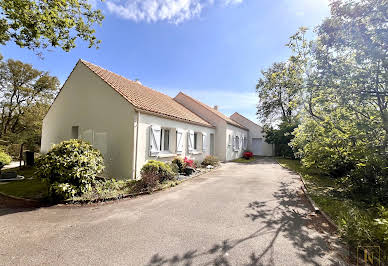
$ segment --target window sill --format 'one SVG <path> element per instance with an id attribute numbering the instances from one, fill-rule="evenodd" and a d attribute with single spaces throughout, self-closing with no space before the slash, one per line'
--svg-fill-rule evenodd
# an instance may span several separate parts
<path id="1" fill-rule="evenodd" d="M 177 155 L 178 154 L 170 153 L 160 153 L 156 156 L 159 158 L 163 158 L 176 157 Z"/>
<path id="2" fill-rule="evenodd" d="M 191 154 L 195 155 L 202 154 L 202 152 L 200 151 L 193 151 Z"/>

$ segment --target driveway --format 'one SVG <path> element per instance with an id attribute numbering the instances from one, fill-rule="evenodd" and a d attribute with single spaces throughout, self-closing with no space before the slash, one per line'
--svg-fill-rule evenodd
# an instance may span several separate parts
<path id="1" fill-rule="evenodd" d="M 312 212 L 306 200 L 300 193 L 301 182 L 297 176 L 279 166 L 273 159 L 260 159 L 256 163 L 248 164 L 227 163 L 217 170 L 188 181 L 174 188 L 150 195 L 103 205 L 84 207 L 55 207 L 26 210 L 0 209 L 0 264 L 11 265 L 61 264 L 72 265 L 240 265 L 338 265 L 339 260 L 332 250 L 332 236 L 325 231 L 329 229 L 322 219 Z"/>

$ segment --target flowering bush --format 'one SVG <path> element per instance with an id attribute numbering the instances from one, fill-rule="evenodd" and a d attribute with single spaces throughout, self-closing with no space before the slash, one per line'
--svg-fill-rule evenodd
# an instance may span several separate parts
<path id="1" fill-rule="evenodd" d="M 189 159 L 186 157 L 184 159 L 184 163 L 185 167 L 188 167 L 195 168 L 194 161 Z"/>
<path id="2" fill-rule="evenodd" d="M 249 151 L 247 151 L 243 153 L 243 158 L 247 159 L 247 160 L 253 157 L 253 153 Z"/>

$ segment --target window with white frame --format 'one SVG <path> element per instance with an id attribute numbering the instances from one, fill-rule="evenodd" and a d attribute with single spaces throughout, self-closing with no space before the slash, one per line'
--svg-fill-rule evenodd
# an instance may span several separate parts
<path id="1" fill-rule="evenodd" d="M 150 128 L 150 136 L 149 143 L 150 147 L 149 152 L 150 150 L 150 156 L 157 156 L 161 152 L 166 152 L 166 153 L 170 152 L 170 142 L 171 134 L 170 129 L 166 128 L 161 128 L 160 126 L 156 125 L 152 125 Z"/>
<path id="2" fill-rule="evenodd" d="M 234 144 L 235 148 L 236 151 L 240 149 L 240 140 L 239 136 L 235 136 L 235 146 Z"/>
<path id="3" fill-rule="evenodd" d="M 161 130 L 160 139 L 160 143 L 161 151 L 168 151 L 171 149 L 169 148 L 170 142 L 170 130 L 168 129 L 162 128 Z"/>
<path id="4" fill-rule="evenodd" d="M 232 144 L 232 136 L 230 133 L 228 136 L 228 145 L 231 146 Z"/>
<path id="5" fill-rule="evenodd" d="M 198 150 L 198 133 L 196 132 L 194 132 L 194 150 Z"/>

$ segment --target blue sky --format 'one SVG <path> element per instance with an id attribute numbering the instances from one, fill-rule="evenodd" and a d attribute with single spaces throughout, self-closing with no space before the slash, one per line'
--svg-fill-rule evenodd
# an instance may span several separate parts
<path id="1" fill-rule="evenodd" d="M 139 79 L 145 85 L 174 97 L 180 90 L 212 106 L 217 104 L 223 113 L 230 115 L 236 111 L 255 121 L 257 97 L 255 93 L 255 86 L 260 74 L 260 70 L 267 67 L 274 62 L 286 59 L 289 55 L 289 51 L 285 45 L 289 38 L 300 26 L 315 27 L 328 15 L 328 0 L 107 0 L 103 3 L 96 0 L 90 0 L 93 5 L 103 10 L 105 18 L 101 27 L 97 26 L 97 36 L 102 42 L 99 49 L 87 48 L 87 43 L 79 42 L 76 48 L 67 53 L 57 49 L 44 52 L 44 59 L 40 59 L 31 51 L 8 44 L 0 48 L 4 57 L 16 59 L 32 64 L 38 69 L 48 71 L 63 83 L 79 58 L 89 61 L 131 79 Z"/>

